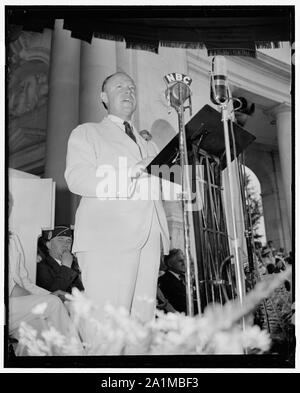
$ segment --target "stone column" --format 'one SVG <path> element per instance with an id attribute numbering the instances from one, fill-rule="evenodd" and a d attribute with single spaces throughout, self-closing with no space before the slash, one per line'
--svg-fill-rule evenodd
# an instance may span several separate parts
<path id="1" fill-rule="evenodd" d="M 103 81 L 106 77 L 117 71 L 116 64 L 116 41 L 93 38 L 92 43 L 90 44 L 83 41 L 81 43 L 80 58 L 80 76 L 79 99 L 79 124 L 87 122 L 99 122 L 107 113 L 101 101 L 100 94 Z M 72 193 L 71 208 L 71 222 L 74 223 L 75 214 L 81 197 Z"/>
<path id="2" fill-rule="evenodd" d="M 99 122 L 107 113 L 101 102 L 100 93 L 103 80 L 108 76 L 116 71 L 116 45 L 115 41 L 108 40 L 104 40 L 97 38 L 93 38 L 92 43 L 82 42 L 81 45 L 81 57 L 80 80 L 79 113 L 79 119 L 80 123 L 89 122 Z"/>
<path id="3" fill-rule="evenodd" d="M 53 178 L 56 184 L 55 224 L 71 223 L 71 196 L 64 178 L 65 164 L 68 138 L 72 129 L 76 127 L 78 123 L 78 107 L 80 56 L 80 40 L 72 38 L 70 31 L 63 29 L 63 20 L 56 20 L 52 38 L 51 57 L 49 80 L 49 92 L 47 129 L 46 152 L 45 177 Z"/>
<path id="4" fill-rule="evenodd" d="M 291 231 L 291 199 L 292 173 L 291 156 L 292 152 L 291 143 L 291 107 L 288 103 L 283 103 L 278 105 L 271 109 L 270 114 L 274 116 L 276 119 L 277 135 L 279 151 L 281 172 L 283 184 L 286 203 L 289 226 Z"/>

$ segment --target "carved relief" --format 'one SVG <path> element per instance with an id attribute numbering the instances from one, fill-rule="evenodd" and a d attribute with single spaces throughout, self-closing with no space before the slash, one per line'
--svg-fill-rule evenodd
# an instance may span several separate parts
<path id="1" fill-rule="evenodd" d="M 51 39 L 51 32 L 45 29 L 44 33 L 22 32 L 9 44 L 9 57 L 8 66 L 9 88 L 9 115 L 12 117 L 18 117 L 33 110 L 37 107 L 46 103 L 48 90 L 48 68 L 50 55 Z"/>
<path id="2" fill-rule="evenodd" d="M 25 61 L 40 61 L 46 64 L 49 64 L 51 44 L 51 39 L 52 35 L 51 31 L 46 29 L 43 33 L 29 32 L 22 31 L 18 36 L 18 38 L 9 43 L 9 59 L 10 67 L 14 68 L 14 65 L 19 65 Z"/>
<path id="3" fill-rule="evenodd" d="M 46 134 L 47 115 L 48 83 L 49 64 L 52 32 L 45 29 L 43 33 L 26 32 L 22 31 L 17 34 L 11 35 L 11 41 L 8 48 L 8 86 L 9 138 L 10 160 L 11 165 L 18 169 L 25 170 L 16 163 L 21 162 L 28 166 L 33 159 L 34 154 L 26 155 L 26 148 L 30 146 L 38 151 L 41 144 L 45 142 Z M 14 156 L 18 153 L 18 159 Z M 34 135 L 38 131 L 38 135 Z"/>
<path id="4" fill-rule="evenodd" d="M 41 72 L 35 73 L 33 68 L 32 73 L 23 76 L 22 67 L 18 76 L 12 77 L 12 82 L 9 88 L 9 115 L 12 117 L 17 117 L 21 116 L 26 113 L 34 110 L 37 106 L 41 106 L 45 104 L 47 100 L 48 88 L 48 77 L 46 73 Z"/>

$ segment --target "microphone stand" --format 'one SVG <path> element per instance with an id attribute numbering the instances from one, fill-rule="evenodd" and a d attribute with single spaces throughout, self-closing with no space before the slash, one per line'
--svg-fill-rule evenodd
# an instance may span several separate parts
<path id="1" fill-rule="evenodd" d="M 183 218 L 184 244 L 185 253 L 186 261 L 185 268 L 186 266 L 186 293 L 187 311 L 187 315 L 192 316 L 194 315 L 193 292 L 193 288 L 191 266 L 190 237 L 189 211 L 188 208 L 189 201 L 191 202 L 190 184 L 189 182 L 188 159 L 186 142 L 186 138 L 184 126 L 184 110 L 183 103 L 177 108 L 178 117 L 179 139 L 180 162 L 181 168 L 182 195 L 181 199 Z M 181 102 L 181 89 L 179 89 L 179 99 Z"/>
<path id="2" fill-rule="evenodd" d="M 242 306 L 245 294 L 244 293 L 243 276 L 240 258 L 238 247 L 238 241 L 236 223 L 236 218 L 234 205 L 234 201 L 233 194 L 234 196 L 233 179 L 234 175 L 233 174 L 231 159 L 231 155 L 229 135 L 228 124 L 229 117 L 228 112 L 228 103 L 226 102 L 222 104 L 221 103 L 222 120 L 224 131 L 225 148 L 226 156 L 226 160 L 228 171 L 229 187 L 229 195 L 231 195 L 230 202 L 231 217 L 233 232 L 234 254 L 236 263 L 235 264 L 236 281 L 237 289 L 237 295 Z"/>
<path id="3" fill-rule="evenodd" d="M 189 203 L 191 203 L 191 189 L 189 179 L 189 169 L 187 149 L 186 138 L 184 124 L 184 110 L 189 107 L 191 112 L 191 104 L 190 95 L 187 97 L 183 90 L 190 87 L 181 82 L 178 82 L 178 87 L 177 98 L 171 97 L 172 91 L 169 87 L 167 93 L 167 98 L 170 104 L 176 109 L 178 116 L 179 140 L 179 150 L 180 156 L 181 176 L 182 190 L 181 199 L 183 219 L 184 244 L 185 264 L 186 288 L 186 294 L 187 316 L 194 316 L 193 287 L 191 266 L 192 266 L 190 234 L 189 211 Z M 184 107 L 184 103 L 188 97 L 189 99 L 189 106 Z M 196 265 L 195 267 L 195 274 L 196 272 Z"/>
<path id="4" fill-rule="evenodd" d="M 238 246 L 238 240 L 236 224 L 236 217 L 234 203 L 233 173 L 231 155 L 230 143 L 228 125 L 228 121 L 232 119 L 232 116 L 228 109 L 230 93 L 229 87 L 226 85 L 226 99 L 223 103 L 218 99 L 216 95 L 215 86 L 213 80 L 213 74 L 211 74 L 211 80 L 212 92 L 216 103 L 220 106 L 221 110 L 223 127 L 224 131 L 225 150 L 226 156 L 226 162 L 228 170 L 228 187 L 230 198 L 230 214 L 233 231 L 233 243 L 235 266 L 235 271 L 237 292 L 237 296 L 242 307 L 244 300 L 245 294 L 243 282 L 244 279 L 243 274 Z M 245 329 L 245 321 L 243 317 L 242 319 L 243 329 Z"/>

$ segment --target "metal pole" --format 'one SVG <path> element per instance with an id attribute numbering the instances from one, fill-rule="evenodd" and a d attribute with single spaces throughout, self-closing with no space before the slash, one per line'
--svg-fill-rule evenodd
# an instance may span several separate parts
<path id="1" fill-rule="evenodd" d="M 240 301 L 241 305 L 243 304 L 244 296 L 243 274 L 242 272 L 240 259 L 239 255 L 236 224 L 236 218 L 234 205 L 233 190 L 233 177 L 231 161 L 231 155 L 229 138 L 228 123 L 228 116 L 227 103 L 221 104 L 222 115 L 222 119 L 224 131 L 225 148 L 226 154 L 226 159 L 228 171 L 228 177 L 229 181 L 228 183 L 229 189 L 229 193 L 231 196 L 230 200 L 231 214 L 231 218 L 233 230 L 234 244 L 235 268 L 236 276 L 237 294 Z"/>
<path id="2" fill-rule="evenodd" d="M 190 85 L 192 81 L 191 78 L 186 75 L 177 73 L 170 73 L 165 76 L 164 79 L 167 84 L 166 97 L 169 103 L 169 105 L 174 107 L 178 114 L 179 136 L 179 147 L 181 171 L 181 178 L 182 188 L 181 199 L 183 219 L 184 245 L 185 262 L 186 284 L 186 293 L 187 313 L 190 317 L 194 315 L 193 298 L 193 284 L 191 266 L 192 262 L 190 247 L 190 236 L 189 213 L 188 205 L 192 203 L 191 194 L 191 189 L 189 181 L 189 170 L 187 150 L 184 122 L 184 110 L 189 107 L 191 115 L 191 102 Z M 188 99 L 190 104 L 184 108 L 184 102 Z"/>
<path id="3" fill-rule="evenodd" d="M 183 218 L 184 243 L 185 255 L 186 283 L 186 295 L 187 311 L 187 315 L 192 316 L 194 315 L 193 292 L 193 288 L 191 266 L 192 261 L 191 257 L 190 246 L 189 219 L 188 212 L 188 205 L 191 201 L 191 197 L 189 179 L 188 162 L 186 142 L 185 132 L 184 127 L 184 109 L 182 103 L 177 109 L 178 116 L 179 138 L 180 161 L 181 169 L 182 193 L 181 199 Z M 181 89 L 179 89 L 179 101 L 181 101 Z"/>

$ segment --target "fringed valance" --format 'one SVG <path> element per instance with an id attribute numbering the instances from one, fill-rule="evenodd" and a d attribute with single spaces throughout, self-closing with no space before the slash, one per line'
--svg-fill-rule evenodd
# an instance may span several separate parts
<path id="1" fill-rule="evenodd" d="M 287 41 L 294 42 L 294 6 L 193 6 L 180 6 L 174 7 L 160 6 L 113 6 L 81 7 L 37 6 L 33 7 L 9 6 L 6 10 L 6 22 L 8 39 L 13 39 L 11 26 L 22 26 L 23 30 L 41 31 L 45 28 L 54 28 L 55 19 L 64 19 L 64 29 L 71 30 L 71 36 L 91 43 L 93 37 L 126 42 L 126 48 L 145 50 L 158 53 L 160 46 L 183 48 L 206 48 L 209 56 L 218 54 L 227 55 L 255 57 L 256 49 L 265 48 L 278 48 L 280 42 Z"/>

